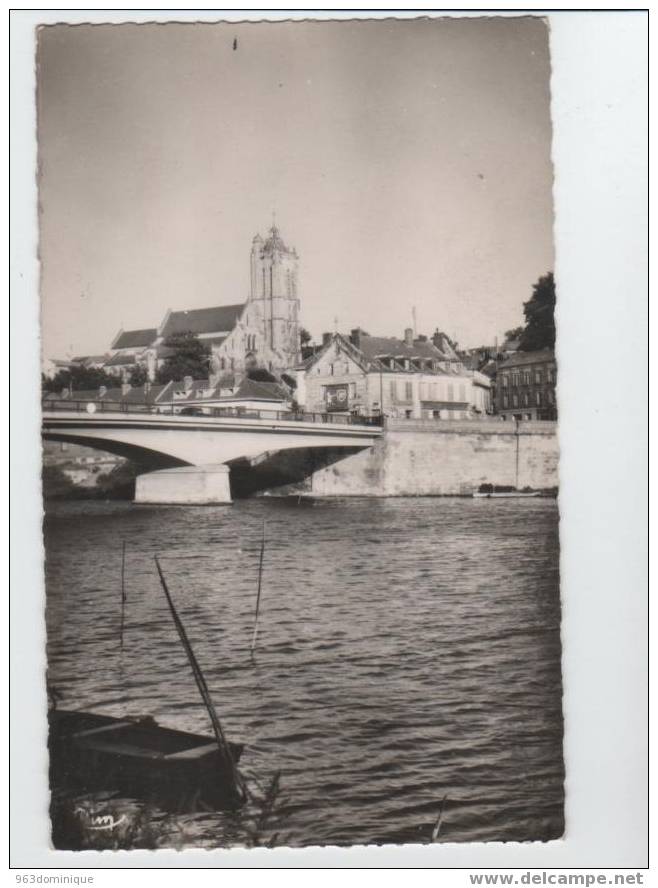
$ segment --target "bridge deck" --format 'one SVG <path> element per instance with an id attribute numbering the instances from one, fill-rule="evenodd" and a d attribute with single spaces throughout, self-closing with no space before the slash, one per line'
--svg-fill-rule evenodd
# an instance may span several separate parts
<path id="1" fill-rule="evenodd" d="M 150 417 L 154 423 L 166 418 L 170 424 L 173 419 L 181 422 L 181 427 L 189 426 L 191 422 L 209 426 L 217 425 L 217 420 L 233 423 L 237 420 L 255 428 L 276 425 L 297 427 L 301 424 L 319 430 L 323 427 L 349 427 L 350 432 L 366 431 L 370 434 L 381 434 L 384 421 L 379 417 L 369 417 L 331 413 L 316 413 L 228 407 L 187 407 L 174 404 L 158 404 L 63 399 L 47 399 L 42 402 L 42 410 L 44 421 L 57 418 L 49 414 L 73 414 L 90 421 L 108 419 L 119 416 L 127 418 Z"/>

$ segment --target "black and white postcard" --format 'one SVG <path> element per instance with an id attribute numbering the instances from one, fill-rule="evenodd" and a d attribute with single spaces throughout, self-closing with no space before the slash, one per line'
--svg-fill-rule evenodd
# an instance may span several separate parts
<path id="1" fill-rule="evenodd" d="M 556 178 L 549 15 L 488 15 L 246 17 L 214 20 L 45 20 L 34 27 L 36 184 L 38 198 L 39 410 L 43 550 L 43 694 L 33 717 L 44 724 L 49 844 L 57 853 L 513 843 L 545 848 L 569 840 L 564 798 L 572 779 L 565 756 L 564 638 L 561 552 L 570 549 L 563 512 L 562 424 L 576 379 L 560 342 L 573 295 L 563 296 L 556 243 Z"/>

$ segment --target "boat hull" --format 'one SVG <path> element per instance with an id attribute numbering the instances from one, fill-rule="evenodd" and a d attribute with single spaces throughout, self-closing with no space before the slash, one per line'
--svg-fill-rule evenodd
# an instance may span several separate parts
<path id="1" fill-rule="evenodd" d="M 63 788 L 84 793 L 91 793 L 104 790 L 117 791 L 130 797 L 152 801 L 163 809 L 177 811 L 228 808 L 239 803 L 232 778 L 213 737 L 188 733 L 160 726 L 151 717 L 119 719 L 94 713 L 54 710 L 49 715 L 49 739 L 51 788 Z M 236 765 L 242 753 L 242 745 L 228 744 Z"/>

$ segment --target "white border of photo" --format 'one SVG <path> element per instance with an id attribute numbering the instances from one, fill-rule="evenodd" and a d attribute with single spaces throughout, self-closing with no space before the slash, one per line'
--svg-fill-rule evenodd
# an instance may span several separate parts
<path id="1" fill-rule="evenodd" d="M 647 14 L 642 11 L 544 13 L 520 9 L 516 12 L 285 11 L 14 11 L 10 19 L 12 238 L 10 261 L 12 434 L 11 489 L 12 566 L 11 633 L 11 866 L 32 873 L 46 866 L 82 876 L 88 868 L 201 867 L 405 867 L 456 868 L 645 867 L 647 859 L 647 682 L 646 502 L 647 378 Z M 203 21 L 274 18 L 353 18 L 521 14 L 549 15 L 551 29 L 558 317 L 561 554 L 567 830 L 563 840 L 545 843 L 489 843 L 305 849 L 73 853 L 50 849 L 45 724 L 42 507 L 40 498 L 39 361 L 34 29 L 40 22 Z M 161 884 L 178 882 L 175 873 L 160 873 Z M 122 882 L 138 884 L 130 871 L 122 873 Z M 107 884 L 98 872 L 94 884 Z"/>

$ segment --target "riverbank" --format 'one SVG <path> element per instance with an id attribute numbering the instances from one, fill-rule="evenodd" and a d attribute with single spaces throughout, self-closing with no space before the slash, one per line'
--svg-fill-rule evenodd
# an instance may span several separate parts
<path id="1" fill-rule="evenodd" d="M 308 490 L 313 496 L 470 496 L 485 485 L 510 489 L 554 492 L 558 487 L 559 447 L 557 437 L 557 423 L 528 421 L 519 424 L 501 421 L 437 422 L 417 420 L 388 421 L 383 437 L 372 447 L 312 473 Z"/>

